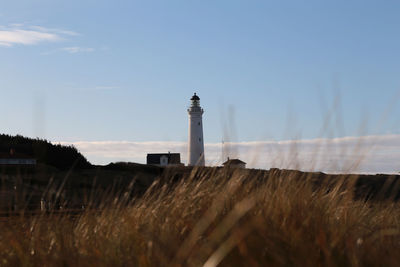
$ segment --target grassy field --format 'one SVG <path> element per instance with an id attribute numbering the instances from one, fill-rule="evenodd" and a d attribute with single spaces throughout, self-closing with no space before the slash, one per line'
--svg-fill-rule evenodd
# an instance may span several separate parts
<path id="1" fill-rule="evenodd" d="M 132 199 L 123 195 L 119 198 L 105 197 L 101 209 L 87 210 L 77 215 L 44 214 L 29 217 L 17 216 L 2 219 L 0 223 L 0 266 L 218 266 L 398 266 L 400 259 L 400 206 L 390 199 L 378 201 L 354 200 L 354 186 L 358 177 L 353 176 L 324 183 L 316 187 L 310 176 L 295 172 L 272 171 L 268 172 L 223 170 L 214 168 L 192 169 L 178 179 L 174 170 L 164 172 L 163 179 L 157 179 L 141 198 Z"/>

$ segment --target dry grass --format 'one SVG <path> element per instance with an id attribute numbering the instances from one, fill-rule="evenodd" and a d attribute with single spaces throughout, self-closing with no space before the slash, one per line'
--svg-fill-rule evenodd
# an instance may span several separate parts
<path id="1" fill-rule="evenodd" d="M 400 262 L 400 205 L 390 202 L 377 204 L 354 201 L 352 183 L 348 183 L 344 189 L 340 184 L 329 190 L 323 186 L 317 190 L 313 189 L 310 181 L 303 177 L 297 177 L 295 172 L 284 173 L 270 171 L 268 175 L 255 172 L 228 172 L 211 169 L 194 169 L 189 176 L 174 182 L 171 173 L 151 186 L 144 196 L 132 201 L 106 199 L 107 207 L 97 212 L 87 211 L 77 217 L 44 215 L 25 218 L 21 217 L 4 220 L 0 226 L 0 265 L 5 266 L 222 266 L 395 266 Z"/>

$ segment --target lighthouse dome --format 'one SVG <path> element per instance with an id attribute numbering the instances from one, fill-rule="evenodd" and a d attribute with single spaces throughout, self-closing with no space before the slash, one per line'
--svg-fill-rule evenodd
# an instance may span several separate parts
<path id="1" fill-rule="evenodd" d="M 196 94 L 195 92 L 194 94 L 190 100 L 193 100 L 191 101 L 196 100 L 200 100 L 200 99 Z"/>

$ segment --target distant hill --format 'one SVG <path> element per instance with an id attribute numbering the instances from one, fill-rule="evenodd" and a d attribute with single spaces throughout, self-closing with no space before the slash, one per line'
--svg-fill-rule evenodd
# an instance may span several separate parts
<path id="1" fill-rule="evenodd" d="M 9 154 L 11 150 L 19 155 L 35 158 L 38 163 L 49 165 L 61 170 L 67 170 L 73 167 L 75 169 L 88 169 L 93 167 L 91 163 L 73 146 L 68 146 L 57 144 L 53 144 L 46 140 L 37 138 L 37 139 L 24 137 L 19 135 L 15 136 L 0 134 L 0 152 L 3 156 Z"/>

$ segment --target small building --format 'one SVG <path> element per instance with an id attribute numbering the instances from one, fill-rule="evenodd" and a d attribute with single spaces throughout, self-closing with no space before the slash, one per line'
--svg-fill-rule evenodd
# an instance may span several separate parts
<path id="1" fill-rule="evenodd" d="M 229 159 L 229 156 L 227 160 L 227 161 L 223 163 L 224 168 L 225 167 L 234 168 L 244 168 L 242 169 L 246 168 L 246 163 L 238 159 Z"/>
<path id="2" fill-rule="evenodd" d="M 147 154 L 147 163 L 148 165 L 165 166 L 178 166 L 182 165 L 180 155 L 180 153 L 156 153 L 154 154 Z"/>
<path id="3" fill-rule="evenodd" d="M 0 165 L 19 165 L 32 166 L 36 165 L 37 161 L 33 157 L 18 153 L 13 149 L 12 150 L 11 148 L 9 153 L 0 153 Z"/>

